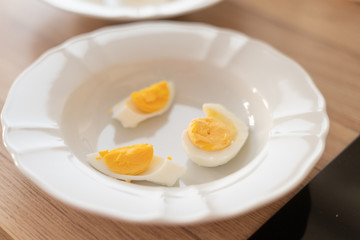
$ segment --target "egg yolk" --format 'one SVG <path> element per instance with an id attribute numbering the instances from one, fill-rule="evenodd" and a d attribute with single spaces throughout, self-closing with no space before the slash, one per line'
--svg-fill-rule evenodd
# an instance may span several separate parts
<path id="1" fill-rule="evenodd" d="M 131 93 L 131 99 L 137 108 L 142 111 L 146 113 L 150 113 L 155 112 L 165 107 L 168 101 L 170 96 L 170 92 L 168 84 L 166 81 L 161 81 L 161 82 L 154 84 L 149 87 L 136 92 Z"/>
<path id="2" fill-rule="evenodd" d="M 145 144 L 135 144 L 135 145 L 124 147 L 114 149 L 110 151 L 107 150 L 99 152 L 100 157 L 103 158 L 105 163 L 110 170 L 116 173 L 124 175 L 136 175 L 144 171 L 148 167 L 150 163 L 153 158 L 153 145 Z"/>
<path id="3" fill-rule="evenodd" d="M 219 112 L 211 108 L 206 107 L 206 108 L 203 109 L 207 117 L 212 117 L 217 119 L 221 121 L 226 124 L 226 125 L 229 129 L 231 134 L 231 139 L 235 139 L 237 135 L 237 129 L 231 120 Z"/>
<path id="4" fill-rule="evenodd" d="M 231 134 L 229 129 L 225 123 L 218 119 L 213 117 L 207 117 L 201 118 L 193 119 L 190 123 L 187 129 L 187 134 L 191 142 L 197 147 L 203 150 L 210 151 L 216 151 L 221 150 L 227 147 L 231 144 L 232 139 L 231 138 Z"/>

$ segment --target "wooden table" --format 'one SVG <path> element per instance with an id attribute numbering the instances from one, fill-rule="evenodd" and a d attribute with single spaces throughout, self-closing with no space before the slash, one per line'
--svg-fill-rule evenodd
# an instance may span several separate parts
<path id="1" fill-rule="evenodd" d="M 161 226 L 141 225 L 108 219 L 73 208 L 52 198 L 23 176 L 15 166 L 5 147 L 1 143 L 0 163 L 0 239 L 167 239 L 245 239 L 251 235 L 303 186 L 359 135 L 360 129 L 360 4 L 353 1 L 339 0 L 260 0 L 256 1 L 244 0 L 226 0 L 211 8 L 172 19 L 178 21 L 187 21 L 202 22 L 243 32 L 253 37 L 264 40 L 298 62 L 307 70 L 326 99 L 331 126 L 325 151 L 319 162 L 300 187 L 281 199 L 249 214 L 230 219 L 210 223 L 187 226 Z M 8 90 L 16 77 L 29 65 L 45 51 L 76 35 L 94 30 L 104 26 L 122 23 L 79 16 L 56 9 L 37 0 L 1 0 L 0 5 L 0 107 L 4 104 Z"/>

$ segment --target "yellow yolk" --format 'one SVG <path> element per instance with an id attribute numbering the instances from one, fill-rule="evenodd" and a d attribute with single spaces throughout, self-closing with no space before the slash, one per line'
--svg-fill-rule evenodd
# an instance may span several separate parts
<path id="1" fill-rule="evenodd" d="M 217 119 L 221 121 L 226 124 L 230 131 L 232 141 L 233 140 L 236 138 L 237 134 L 237 130 L 235 126 L 231 120 L 219 112 L 211 108 L 207 108 L 209 107 L 203 109 L 207 117 L 212 117 Z"/>
<path id="2" fill-rule="evenodd" d="M 146 113 L 151 113 L 160 110 L 165 107 L 169 99 L 170 95 L 170 90 L 167 82 L 165 81 L 161 81 L 161 82 L 154 84 L 149 87 L 136 92 L 131 93 L 131 99 L 137 108 L 142 111 Z"/>
<path id="3" fill-rule="evenodd" d="M 210 151 L 216 151 L 221 150 L 229 146 L 232 140 L 230 131 L 226 124 L 220 120 L 216 118 L 212 117 L 201 118 L 193 119 L 190 123 L 187 129 L 187 134 L 191 142 L 197 147 L 203 150 Z"/>
<path id="4" fill-rule="evenodd" d="M 135 145 L 114 149 L 110 151 L 107 150 L 99 152 L 100 157 L 104 159 L 104 161 L 107 166 L 111 171 L 119 174 L 128 175 L 136 175 L 144 171 L 148 167 L 150 163 L 153 158 L 153 146 L 146 144 L 135 144 Z"/>

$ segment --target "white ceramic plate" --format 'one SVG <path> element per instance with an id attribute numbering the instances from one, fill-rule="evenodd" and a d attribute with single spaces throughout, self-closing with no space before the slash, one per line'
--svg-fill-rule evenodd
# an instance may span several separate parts
<path id="1" fill-rule="evenodd" d="M 17 78 L 10 91 L 1 115 L 4 143 L 22 172 L 51 195 L 74 206 L 108 216 L 135 222 L 168 223 L 187 223 L 212 220 L 245 213 L 279 198 L 297 186 L 308 174 L 322 154 L 329 125 L 324 100 L 307 73 L 296 63 L 266 44 L 240 33 L 201 24 L 168 22 L 164 21 L 132 24 L 105 28 L 94 32 L 76 37 L 47 52 Z M 244 120 L 250 126 L 250 135 L 243 149 L 234 159 L 225 165 L 214 168 L 199 167 L 189 160 L 181 148 L 181 133 L 192 119 L 203 115 L 201 107 L 204 102 L 220 103 Z M 170 156 L 176 161 L 187 166 L 187 172 L 173 188 L 148 184 L 144 182 L 131 184 L 110 178 L 91 168 L 86 161 L 86 154 L 102 150 L 142 142 L 154 144 L 155 154 L 165 157 Z M 173 107 L 166 114 L 143 122 L 136 129 L 124 129 L 119 122 L 112 120 L 108 111 L 112 106 L 131 92 L 149 84 L 164 79 L 173 81 L 177 89 Z"/>
<path id="2" fill-rule="evenodd" d="M 211 6 L 221 1 L 222 0 L 41 0 L 55 7 L 71 12 L 93 17 L 117 20 L 129 20 L 154 19 L 172 17 L 203 9 L 204 8 Z"/>

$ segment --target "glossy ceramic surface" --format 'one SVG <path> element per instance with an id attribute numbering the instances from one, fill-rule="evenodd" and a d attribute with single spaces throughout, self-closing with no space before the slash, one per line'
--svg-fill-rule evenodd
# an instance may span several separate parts
<path id="1" fill-rule="evenodd" d="M 116 20 L 129 20 L 152 19 L 156 19 L 172 17 L 200 10 L 213 5 L 221 1 L 222 0 L 41 0 L 51 5 L 60 9 L 79 14 L 93 17 Z"/>
<path id="2" fill-rule="evenodd" d="M 45 53 L 16 79 L 10 91 L 1 115 L 4 143 L 22 172 L 51 195 L 74 206 L 97 213 L 129 221 L 159 223 L 188 223 L 214 220 L 244 213 L 277 199 L 296 187 L 305 178 L 322 154 L 329 125 L 324 99 L 306 72 L 296 63 L 265 43 L 251 38 L 241 33 L 202 24 L 160 21 L 109 27 L 73 38 Z M 221 103 L 250 126 L 249 138 L 240 153 L 227 164 L 214 168 L 198 167 L 187 158 L 181 146 L 181 134 L 190 120 L 203 115 L 201 107 L 204 102 Z M 154 144 L 155 154 L 164 157 L 171 156 L 173 160 L 187 166 L 187 172 L 174 187 L 164 187 L 143 182 L 131 184 L 110 178 L 91 168 L 86 161 L 86 154 L 102 150 L 142 142 Z M 173 105 L 167 113 L 144 122 L 134 129 L 124 129 L 118 121 L 112 119 L 108 111 L 113 105 L 133 91 L 152 82 L 164 79 L 174 81 L 176 94 Z"/>

